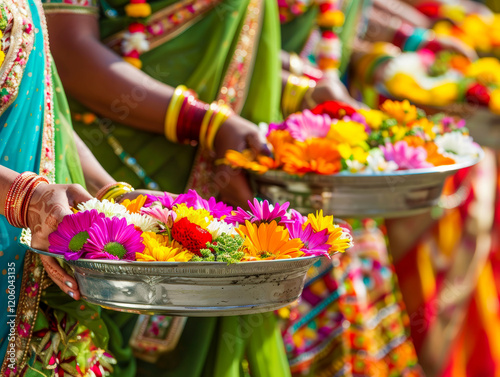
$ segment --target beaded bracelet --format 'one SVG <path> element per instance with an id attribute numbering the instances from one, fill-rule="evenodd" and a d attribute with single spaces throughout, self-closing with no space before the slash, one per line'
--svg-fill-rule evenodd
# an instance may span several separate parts
<path id="1" fill-rule="evenodd" d="M 126 193 L 134 191 L 134 188 L 130 184 L 122 182 L 115 182 L 107 185 L 101 188 L 97 193 L 95 197 L 99 200 L 111 200 L 111 199 L 115 200 Z"/>
<path id="2" fill-rule="evenodd" d="M 7 221 L 13 226 L 20 228 L 24 228 L 28 227 L 27 221 L 29 205 L 36 188 L 41 184 L 49 184 L 49 181 L 45 178 L 37 175 L 31 172 L 25 172 L 16 177 L 7 194 L 4 211 Z"/>

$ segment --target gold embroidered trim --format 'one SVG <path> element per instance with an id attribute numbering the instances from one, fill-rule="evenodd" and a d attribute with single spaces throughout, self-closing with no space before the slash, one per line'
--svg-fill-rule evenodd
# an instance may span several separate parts
<path id="1" fill-rule="evenodd" d="M 13 0 L 5 2 L 5 4 L 13 16 L 13 24 L 10 39 L 10 45 L 4 61 L 0 68 L 0 115 L 12 104 L 17 97 L 19 88 L 24 72 L 26 64 L 33 46 L 34 38 L 34 27 L 32 24 L 30 28 L 22 22 L 25 20 L 31 20 L 30 10 L 28 4 L 22 0 Z"/>
<path id="2" fill-rule="evenodd" d="M 99 16 L 99 7 L 92 7 L 80 6 L 65 4 L 52 3 L 48 3 L 43 5 L 44 10 L 45 14 L 67 13 L 80 14 L 86 14 L 95 16 Z"/>
<path id="3" fill-rule="evenodd" d="M 150 49 L 157 47 L 179 35 L 202 18 L 203 15 L 212 9 L 222 1 L 220 0 L 183 0 L 160 10 L 154 13 L 146 23 L 146 38 L 149 43 Z M 121 54 L 121 47 L 124 37 L 128 31 L 124 30 L 104 39 L 103 43 L 114 50 Z"/>

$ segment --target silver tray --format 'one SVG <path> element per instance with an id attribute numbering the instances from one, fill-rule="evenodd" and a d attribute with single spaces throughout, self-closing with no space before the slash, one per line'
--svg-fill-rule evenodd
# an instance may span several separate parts
<path id="1" fill-rule="evenodd" d="M 500 115 L 494 114 L 486 108 L 481 108 L 476 111 L 466 118 L 467 124 L 470 134 L 477 143 L 485 147 L 488 147 L 496 150 L 500 150 Z"/>
<path id="2" fill-rule="evenodd" d="M 261 197 L 268 199 L 273 202 L 290 202 L 290 207 L 304 214 L 310 213 L 322 209 L 324 213 L 338 217 L 403 217 L 421 213 L 438 204 L 446 178 L 460 169 L 474 165 L 481 160 L 483 152 L 479 157 L 468 162 L 464 163 L 425 169 L 398 171 L 390 173 L 373 175 L 361 174 L 341 174 L 329 175 L 307 174 L 302 177 L 288 174 L 282 171 L 269 171 L 261 175 L 251 173 L 251 178 L 255 189 Z"/>
<path id="3" fill-rule="evenodd" d="M 285 260 L 247 262 L 229 265 L 219 262 L 132 262 L 105 260 L 87 260 L 65 261 L 72 269 L 78 284 L 82 299 L 109 309 L 141 314 L 162 314 L 198 317 L 240 315 L 272 311 L 285 306 L 298 299 L 302 291 L 307 270 L 317 261 L 318 257 L 304 257 Z M 60 258 L 60 255 L 32 249 L 36 253 Z"/>

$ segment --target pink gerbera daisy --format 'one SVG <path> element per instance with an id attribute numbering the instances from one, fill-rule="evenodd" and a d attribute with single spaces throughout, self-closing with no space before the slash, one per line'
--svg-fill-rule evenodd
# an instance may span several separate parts
<path id="1" fill-rule="evenodd" d="M 288 130 L 293 138 L 302 142 L 310 138 L 322 138 L 326 137 L 331 128 L 332 122 L 331 118 L 325 114 L 315 114 L 306 109 L 301 113 L 290 115 L 285 122 L 286 130 Z"/>
<path id="2" fill-rule="evenodd" d="M 249 200 L 248 203 L 251 211 L 247 211 L 239 207 L 230 215 L 223 220 L 229 223 L 234 224 L 238 223 L 243 224 L 247 221 L 254 222 L 270 222 L 274 220 L 279 223 L 288 223 L 293 221 L 287 218 L 287 210 L 289 206 L 288 202 L 281 204 L 278 203 L 274 206 L 270 204 L 267 200 L 261 202 L 257 199 L 253 199 L 253 204 Z"/>
<path id="3" fill-rule="evenodd" d="M 161 222 L 167 227 L 171 227 L 176 219 L 177 215 L 173 210 L 166 208 L 155 207 L 145 208 L 143 207 L 140 213 L 148 215 Z"/>
<path id="4" fill-rule="evenodd" d="M 315 232 L 313 229 L 311 224 L 308 224 L 304 229 L 300 222 L 295 222 L 290 224 L 286 224 L 291 239 L 298 238 L 303 242 L 304 246 L 301 250 L 305 255 L 310 256 L 325 256 L 329 257 L 329 252 L 330 246 L 327 242 L 329 238 L 327 229 L 325 229 L 320 232 Z"/>
<path id="5" fill-rule="evenodd" d="M 171 209 L 174 204 L 174 199 L 169 193 L 165 192 L 162 196 L 156 196 L 148 194 L 146 194 L 147 198 L 145 203 L 143 207 L 147 207 L 146 208 L 150 207 L 153 203 L 158 202 L 165 208 Z"/>
<path id="6" fill-rule="evenodd" d="M 105 217 L 104 213 L 100 213 L 94 209 L 93 210 L 85 211 L 65 216 L 58 226 L 57 230 L 49 235 L 48 239 L 50 244 L 49 249 L 50 252 L 63 255 L 68 260 L 74 260 L 79 259 L 84 252 L 89 236 L 88 232 L 94 222 L 99 219 Z"/>
<path id="7" fill-rule="evenodd" d="M 95 222 L 89 231 L 89 238 L 84 257 L 91 259 L 116 259 L 135 260 L 135 253 L 143 253 L 144 247 L 143 240 L 141 236 L 142 232 L 135 229 L 133 224 L 128 225 L 126 218 L 102 218 Z"/>
<path id="8" fill-rule="evenodd" d="M 411 169 L 419 169 L 433 167 L 433 165 L 426 161 L 427 157 L 427 151 L 422 147 L 412 147 L 408 145 L 406 141 L 399 141 L 394 144 L 388 143 L 384 146 L 379 147 L 384 154 L 385 159 L 388 161 L 394 161 L 398 166 L 400 170 Z"/>

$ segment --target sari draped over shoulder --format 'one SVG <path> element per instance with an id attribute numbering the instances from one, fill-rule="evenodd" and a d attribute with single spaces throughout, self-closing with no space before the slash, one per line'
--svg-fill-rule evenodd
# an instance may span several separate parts
<path id="1" fill-rule="evenodd" d="M 39 257 L 20 244 L 21 238 L 29 243 L 29 237 L 9 224 L 3 215 L 0 219 L 0 296 L 2 303 L 0 334 L 1 375 L 6 377 L 19 376 L 51 376 L 56 373 L 72 376 L 83 376 L 91 370 L 101 371 L 103 375 L 109 375 L 115 359 L 105 351 L 109 340 L 109 326 L 102 317 L 100 308 L 81 301 L 75 301 L 61 291 L 46 275 Z M 48 178 L 50 182 L 63 184 L 78 183 L 84 185 L 84 179 L 74 140 L 68 105 L 50 55 L 44 14 L 40 0 L 17 0 L 13 1 L 0 1 L 0 29 L 3 35 L 2 50 L 5 56 L 0 68 L 0 156 L 2 165 L 18 172 L 33 171 Z"/>

